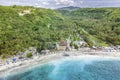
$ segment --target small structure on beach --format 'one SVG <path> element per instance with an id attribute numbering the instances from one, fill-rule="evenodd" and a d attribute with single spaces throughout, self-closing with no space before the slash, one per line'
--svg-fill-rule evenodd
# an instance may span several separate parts
<path id="1" fill-rule="evenodd" d="M 68 53 L 64 53 L 63 56 L 70 56 Z"/>
<path id="2" fill-rule="evenodd" d="M 41 52 L 39 53 L 43 54 L 47 54 L 51 51 L 49 50 L 41 50 Z"/>
<path id="3" fill-rule="evenodd" d="M 68 39 L 64 40 L 62 40 L 58 43 L 56 44 L 57 50 L 66 51 L 70 51 L 71 49 L 70 44 L 70 40 Z"/>
<path id="4" fill-rule="evenodd" d="M 70 43 L 71 42 L 70 39 L 66 39 L 66 49 L 64 50 L 69 51 L 71 50 Z"/>
<path id="5" fill-rule="evenodd" d="M 74 44 L 78 45 L 78 47 L 86 47 L 87 43 L 86 42 L 82 40 L 83 41 L 74 41 Z"/>
<path id="6" fill-rule="evenodd" d="M 117 48 L 120 49 L 120 45 L 118 45 Z"/>

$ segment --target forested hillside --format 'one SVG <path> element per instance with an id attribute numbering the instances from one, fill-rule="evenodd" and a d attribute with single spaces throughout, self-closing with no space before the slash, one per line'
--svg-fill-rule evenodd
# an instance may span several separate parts
<path id="1" fill-rule="evenodd" d="M 0 53 L 1 57 L 4 57 L 9 55 L 13 55 L 15 54 L 19 51 L 24 51 L 26 48 L 31 47 L 35 47 L 39 50 L 44 49 L 46 49 L 50 47 L 50 45 L 54 45 L 54 44 L 62 39 L 66 39 L 66 38 L 70 37 L 72 41 L 78 40 L 82 39 L 79 37 L 81 37 L 87 42 L 89 46 L 94 46 L 92 45 L 99 46 L 106 46 L 110 44 L 116 45 L 120 45 L 120 8 L 113 8 L 93 9 L 89 8 L 83 9 L 79 9 L 74 11 L 58 10 L 54 10 L 38 8 L 30 7 L 24 6 L 26 7 L 16 6 L 0 6 Z M 79 34 L 80 36 L 77 35 Z"/>
<path id="2" fill-rule="evenodd" d="M 71 20 L 71 22 L 75 23 L 78 27 L 77 29 L 81 28 L 88 32 L 89 34 L 90 35 L 94 37 L 95 38 L 100 39 L 96 41 L 96 44 L 100 42 L 97 41 L 102 41 L 103 43 L 103 41 L 108 44 L 119 45 L 120 45 L 120 8 L 86 8 L 84 9 L 79 9 L 74 11 L 70 11 L 60 10 L 60 11 L 66 18 Z M 90 37 L 89 41 L 91 39 Z M 93 38 L 92 40 L 94 40 Z"/>

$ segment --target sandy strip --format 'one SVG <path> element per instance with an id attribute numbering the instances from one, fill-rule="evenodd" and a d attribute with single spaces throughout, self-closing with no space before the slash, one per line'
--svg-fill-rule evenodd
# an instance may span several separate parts
<path id="1" fill-rule="evenodd" d="M 53 61 L 67 58 L 71 57 L 76 58 L 82 57 L 88 59 L 91 57 L 98 57 L 112 59 L 120 59 L 120 52 L 87 52 L 75 51 L 63 52 L 64 51 L 56 53 L 55 54 L 51 54 L 39 57 L 36 57 L 32 59 L 21 62 L 12 63 L 8 65 L 2 66 L 0 66 L 0 76 L 3 76 L 1 77 L 8 75 L 12 73 L 13 74 L 20 72 L 24 71 L 22 72 L 24 72 L 25 69 L 29 69 L 38 65 L 46 63 L 53 60 Z M 69 54 L 69 56 L 62 56 L 65 54 Z"/>

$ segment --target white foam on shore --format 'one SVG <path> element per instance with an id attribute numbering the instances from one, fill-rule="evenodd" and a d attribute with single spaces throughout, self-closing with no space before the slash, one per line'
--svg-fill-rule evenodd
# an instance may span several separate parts
<path id="1" fill-rule="evenodd" d="M 48 63 L 50 63 L 56 66 L 61 64 L 62 62 L 70 60 L 75 60 L 84 61 L 85 63 L 89 63 L 93 61 L 107 61 L 116 60 L 120 60 L 120 58 L 118 57 L 112 57 L 108 56 L 107 58 L 107 56 L 103 56 L 91 55 L 82 55 L 78 56 L 72 56 L 64 58 L 59 60 L 59 59 L 55 61 L 53 61 L 53 60 Z"/>

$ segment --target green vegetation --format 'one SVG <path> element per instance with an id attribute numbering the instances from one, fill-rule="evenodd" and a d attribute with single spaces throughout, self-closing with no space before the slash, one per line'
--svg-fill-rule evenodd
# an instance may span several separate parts
<path id="1" fill-rule="evenodd" d="M 43 49 L 49 49 L 49 45 L 52 44 L 54 44 L 62 39 L 65 39 L 69 37 L 72 41 L 81 40 L 80 36 L 81 37 L 87 42 L 89 46 L 94 46 L 92 45 L 99 46 L 108 46 L 109 44 L 118 45 L 120 44 L 120 8 L 90 8 L 80 9 L 72 11 L 62 10 L 54 10 L 38 8 L 30 7 L 24 6 L 26 7 L 16 6 L 10 6 L 4 7 L 6 6 L 0 6 L 0 56 L 3 57 L 17 54 L 18 51 L 23 51 L 28 48 L 31 47 L 37 47 L 38 52 L 39 51 Z"/>
<path id="2" fill-rule="evenodd" d="M 74 44 L 74 48 L 78 50 L 79 49 L 78 45 Z"/>
<path id="3" fill-rule="evenodd" d="M 98 46 L 106 46 L 110 44 L 115 45 L 120 45 L 120 13 L 119 15 L 120 11 L 120 8 L 87 8 L 83 9 L 79 9 L 74 11 L 67 11 L 67 12 L 64 10 L 60 10 L 61 13 L 65 13 L 63 15 L 69 20 L 71 20 L 71 22 L 76 24 L 77 28 L 77 31 L 82 34 L 80 35 L 83 36 L 84 40 L 88 42 L 87 43 L 91 46 L 95 45 Z"/>
<path id="4" fill-rule="evenodd" d="M 26 57 L 29 58 L 31 58 L 33 56 L 32 53 L 28 53 Z"/>

